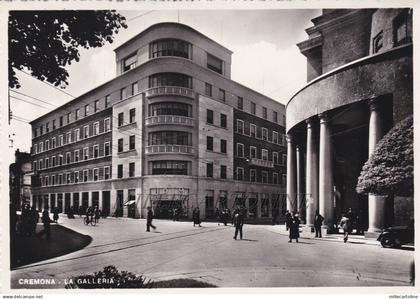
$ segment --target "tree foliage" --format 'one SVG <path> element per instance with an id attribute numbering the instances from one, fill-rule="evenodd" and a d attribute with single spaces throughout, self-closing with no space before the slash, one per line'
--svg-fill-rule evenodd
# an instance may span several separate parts
<path id="1" fill-rule="evenodd" d="M 68 76 L 65 66 L 69 65 L 74 61 L 79 61 L 79 48 L 87 48 L 102 47 L 106 42 L 113 43 L 114 35 L 118 33 L 120 28 L 127 28 L 125 17 L 113 11 L 46 11 L 10 11 L 8 26 L 9 38 L 9 87 L 19 89 L 20 85 L 16 76 L 15 69 L 21 70 L 28 69 L 34 77 L 57 86 L 64 87 L 68 84 L 67 80 Z"/>
<path id="2" fill-rule="evenodd" d="M 363 167 L 360 175 L 358 179 L 358 183 L 356 189 L 358 193 L 371 193 L 379 195 L 386 195 L 393 194 L 403 196 L 413 196 L 414 178 L 413 139 L 413 117 L 410 116 L 393 127 L 378 143 L 373 153 Z"/>

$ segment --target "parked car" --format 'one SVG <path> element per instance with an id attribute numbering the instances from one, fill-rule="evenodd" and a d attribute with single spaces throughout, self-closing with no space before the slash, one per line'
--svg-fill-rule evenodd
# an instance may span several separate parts
<path id="1" fill-rule="evenodd" d="M 408 226 L 397 226 L 386 228 L 380 235 L 377 240 L 380 241 L 381 245 L 386 248 L 394 248 L 399 247 L 402 245 L 410 243 L 414 243 L 414 225 Z"/>

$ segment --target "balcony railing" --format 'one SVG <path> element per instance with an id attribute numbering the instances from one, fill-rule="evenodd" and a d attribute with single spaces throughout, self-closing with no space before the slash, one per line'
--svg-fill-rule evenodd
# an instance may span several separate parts
<path id="1" fill-rule="evenodd" d="M 163 86 L 161 87 L 154 87 L 149 89 L 145 91 L 146 95 L 148 98 L 157 96 L 166 95 L 177 95 L 182 96 L 189 97 L 194 99 L 194 91 L 188 88 L 175 86 Z"/>
<path id="2" fill-rule="evenodd" d="M 274 162 L 272 161 L 265 160 L 253 158 L 251 158 L 249 164 L 252 165 L 259 166 L 263 167 L 274 168 Z"/>
<path id="3" fill-rule="evenodd" d="M 194 150 L 192 146 L 180 145 L 153 145 L 149 146 L 146 146 L 146 154 L 155 154 L 168 153 L 189 154 L 194 154 Z"/>
<path id="4" fill-rule="evenodd" d="M 194 125 L 194 121 L 192 118 L 183 116 L 173 115 L 158 115 L 160 116 L 155 116 L 147 117 L 145 120 L 146 125 L 149 126 L 167 124 L 173 125 L 171 124 L 179 125 L 192 126 Z"/>

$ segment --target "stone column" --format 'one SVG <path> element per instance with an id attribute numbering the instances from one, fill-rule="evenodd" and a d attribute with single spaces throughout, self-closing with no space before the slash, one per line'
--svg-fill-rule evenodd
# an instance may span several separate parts
<path id="1" fill-rule="evenodd" d="M 297 212 L 299 213 L 299 217 L 302 221 L 306 220 L 304 218 L 305 207 L 304 198 L 304 194 L 305 190 L 303 182 L 303 175 L 304 171 L 303 162 L 303 153 L 298 145 L 297 147 L 296 145 L 296 158 L 297 180 Z"/>
<path id="2" fill-rule="evenodd" d="M 86 192 L 88 193 L 88 206 L 91 207 L 92 207 L 92 203 L 93 205 L 92 200 L 92 192 L 90 191 Z"/>
<path id="3" fill-rule="evenodd" d="M 98 207 L 102 212 L 103 204 L 103 197 L 102 195 L 103 191 L 99 190 L 98 193 Z"/>
<path id="4" fill-rule="evenodd" d="M 315 134 L 314 121 L 307 119 L 307 138 L 306 171 L 306 225 L 312 228 L 314 224 L 314 220 L 315 212 L 319 209 L 318 186 L 318 149 L 317 142 Z"/>
<path id="5" fill-rule="evenodd" d="M 287 135 L 287 183 L 286 187 L 287 199 L 287 210 L 293 214 L 297 211 L 296 195 L 297 191 L 296 180 L 296 152 L 293 139 L 291 135 Z"/>
<path id="6" fill-rule="evenodd" d="M 333 177 L 333 161 L 331 140 L 330 131 L 330 126 L 328 122 L 327 115 L 324 113 L 319 115 L 320 121 L 320 138 L 319 161 L 319 213 L 325 218 L 323 228 L 330 229 L 334 222 L 334 192 L 333 188 L 334 184 Z"/>
<path id="7" fill-rule="evenodd" d="M 368 198 L 369 220 L 369 225 L 368 232 L 377 233 L 381 232 L 385 225 L 386 196 L 380 196 L 372 194 L 369 194 Z M 383 131 L 381 121 L 381 112 L 378 104 L 376 100 L 370 100 L 369 103 L 370 112 L 369 127 L 369 156 L 371 156 L 375 149 L 376 145 L 383 135 Z"/>

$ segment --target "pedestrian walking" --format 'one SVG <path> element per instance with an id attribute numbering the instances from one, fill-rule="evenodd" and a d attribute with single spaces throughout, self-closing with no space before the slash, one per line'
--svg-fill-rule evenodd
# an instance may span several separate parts
<path id="1" fill-rule="evenodd" d="M 296 239 L 296 243 L 298 243 L 299 233 L 299 228 L 300 222 L 298 213 L 297 215 L 296 213 L 292 219 L 291 217 L 289 228 L 289 243 L 291 243 L 293 239 Z"/>
<path id="2" fill-rule="evenodd" d="M 98 223 L 101 216 L 101 210 L 97 207 L 99 206 L 95 206 L 94 212 L 94 216 L 97 223 Z"/>
<path id="3" fill-rule="evenodd" d="M 292 219 L 292 217 L 291 213 L 287 210 L 285 214 L 286 224 L 286 230 L 289 230 Z"/>
<path id="4" fill-rule="evenodd" d="M 340 226 L 341 226 L 344 232 L 344 236 L 343 240 L 345 244 L 346 243 L 348 239 L 349 233 L 350 233 L 352 229 L 350 219 L 344 215 L 343 215 L 340 222 Z"/>
<path id="5" fill-rule="evenodd" d="M 324 220 L 324 217 L 321 215 L 320 215 L 318 211 L 316 211 L 314 223 L 315 231 L 315 238 L 320 237 L 318 238 L 322 238 L 321 227 Z"/>
<path id="6" fill-rule="evenodd" d="M 195 227 L 197 224 L 200 228 L 201 227 L 200 212 L 199 208 L 197 206 L 195 209 L 194 207 L 193 214 L 193 226 Z"/>
<path id="7" fill-rule="evenodd" d="M 148 209 L 147 216 L 147 221 L 146 226 L 147 224 L 147 228 L 146 232 L 150 232 L 150 227 L 151 227 L 155 230 L 156 228 L 157 227 L 152 224 L 153 216 L 153 212 L 151 207 L 146 208 Z"/>
<path id="8" fill-rule="evenodd" d="M 59 212 L 57 207 L 55 207 L 53 213 L 53 219 L 55 223 L 57 223 L 59 218 Z"/>
<path id="9" fill-rule="evenodd" d="M 241 209 L 237 209 L 234 211 L 233 220 L 234 218 L 235 233 L 233 239 L 237 240 L 237 239 L 238 231 L 240 236 L 241 241 L 243 237 L 243 226 L 244 218 L 243 211 L 239 210 Z"/>
<path id="10" fill-rule="evenodd" d="M 20 228 L 22 235 L 27 236 L 31 235 L 30 234 L 30 220 L 31 222 L 29 205 L 25 204 L 22 206 L 21 219 Z"/>
<path id="11" fill-rule="evenodd" d="M 35 206 L 32 206 L 31 210 L 30 211 L 30 235 L 35 237 L 37 224 L 39 220 L 39 215 L 38 211 L 37 211 Z"/>
<path id="12" fill-rule="evenodd" d="M 49 216 L 49 212 L 47 208 L 45 208 L 42 215 L 42 222 L 44 226 L 44 229 L 43 234 L 45 234 L 47 239 L 50 239 L 50 224 L 52 221 Z"/>

